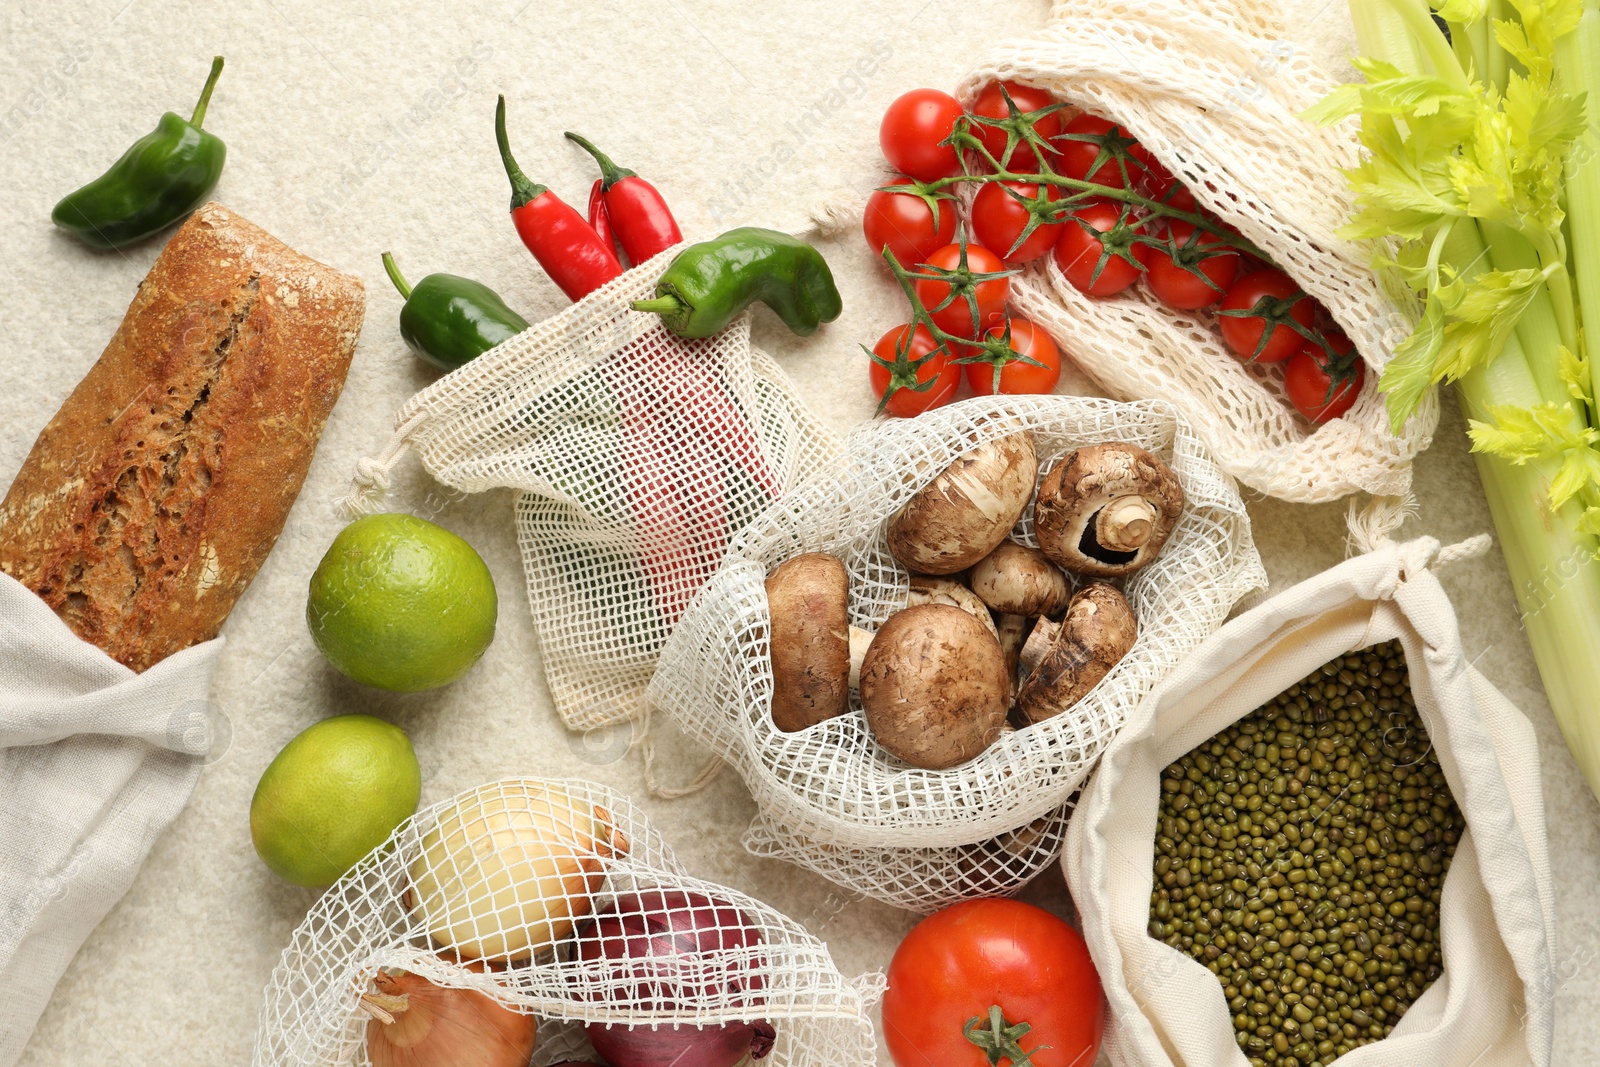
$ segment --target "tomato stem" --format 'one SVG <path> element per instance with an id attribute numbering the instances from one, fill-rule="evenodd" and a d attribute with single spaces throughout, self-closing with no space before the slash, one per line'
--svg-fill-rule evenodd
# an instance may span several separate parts
<path id="1" fill-rule="evenodd" d="M 1003 1059 L 1010 1061 L 1011 1067 L 1031 1067 L 1033 1054 L 1049 1047 L 1041 1045 L 1028 1052 L 1020 1047 L 1020 1039 L 1031 1032 L 1031 1024 L 1024 1022 L 1011 1023 L 1005 1019 L 1000 1005 L 991 1005 L 987 1018 L 976 1016 L 967 1021 L 962 1030 L 963 1036 L 982 1051 L 991 1067 L 998 1067 Z"/>

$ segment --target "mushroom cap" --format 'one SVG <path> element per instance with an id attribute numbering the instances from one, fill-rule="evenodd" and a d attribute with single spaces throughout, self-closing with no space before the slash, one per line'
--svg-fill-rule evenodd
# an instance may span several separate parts
<path id="1" fill-rule="evenodd" d="M 914 766 L 936 770 L 951 768 L 977 756 L 998 737 L 1008 714 L 1009 688 L 1004 659 L 996 638 L 971 614 L 951 605 L 929 604 L 908 608 L 891 616 L 877 633 L 862 665 L 860 683 L 862 703 L 869 727 L 878 743 L 889 753 Z"/>
<path id="2" fill-rule="evenodd" d="M 952 578 L 926 575 L 911 575 L 906 607 L 910 607 L 925 604 L 943 604 L 959 608 L 971 614 L 999 639 L 998 629 L 988 606 L 971 589 Z"/>
<path id="3" fill-rule="evenodd" d="M 1137 620 L 1131 607 L 1119 589 L 1102 582 L 1087 583 L 1073 597 L 1053 644 L 1022 684 L 1017 697 L 1017 710 L 1032 724 L 1064 712 L 1091 691 L 1131 649 L 1137 637 Z"/>
<path id="4" fill-rule="evenodd" d="M 1135 444 L 1113 442 L 1077 449 L 1060 460 L 1043 478 L 1035 505 L 1035 531 L 1041 548 L 1052 561 L 1068 571 L 1099 577 L 1118 577 L 1132 572 L 1152 562 L 1170 535 L 1184 507 L 1184 493 L 1176 476 L 1163 460 Z"/>
<path id="5" fill-rule="evenodd" d="M 1006 614 L 1024 616 L 1055 616 L 1065 609 L 1072 595 L 1072 582 L 1041 550 L 1006 540 L 973 567 L 969 579 L 972 591 L 992 610 Z"/>
<path id="6" fill-rule="evenodd" d="M 888 522 L 887 537 L 889 552 L 912 572 L 945 576 L 972 566 L 1003 541 L 1020 518 L 1033 491 L 1039 471 L 1034 438 L 1026 430 L 983 443 L 964 454 L 909 499 Z"/>
<path id="7" fill-rule="evenodd" d="M 770 617 L 769 643 L 774 686 L 771 709 L 775 725 L 784 732 L 798 731 L 844 713 L 848 709 L 850 661 L 848 609 L 848 575 L 842 561 L 826 553 L 806 553 L 778 566 L 765 581 Z"/>

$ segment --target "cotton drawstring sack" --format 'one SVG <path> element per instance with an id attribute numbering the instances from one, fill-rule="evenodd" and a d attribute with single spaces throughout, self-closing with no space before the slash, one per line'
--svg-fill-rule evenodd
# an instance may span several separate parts
<path id="1" fill-rule="evenodd" d="M 682 246 L 677 245 L 419 391 L 396 415 L 396 433 L 379 456 L 359 462 L 346 510 L 356 514 L 381 507 L 392 468 L 409 449 L 441 484 L 467 494 L 505 487 L 517 490 L 516 522 L 530 606 L 549 690 L 564 724 L 578 731 L 636 719 L 660 648 L 734 535 L 800 480 L 822 471 L 838 454 L 838 440 L 799 401 L 788 378 L 766 354 L 751 346 L 748 314 L 707 340 L 684 340 L 666 329 L 658 315 L 633 311 L 629 302 L 654 296 L 655 281 Z"/>
<path id="2" fill-rule="evenodd" d="M 1379 374 L 1418 316 L 1412 298 L 1401 289 L 1387 290 L 1371 265 L 1380 248 L 1336 235 L 1354 212 L 1342 168 L 1358 162 L 1357 119 L 1324 129 L 1297 117 L 1337 84 L 1301 46 L 1287 39 L 1280 6 L 1269 0 L 1057 0 L 1043 29 L 993 48 L 962 81 L 956 95 L 970 105 L 985 84 L 1000 78 L 1043 88 L 1061 100 L 1121 124 L 1192 191 L 1202 207 L 1236 228 L 1321 303 L 1354 342 L 1367 365 L 1364 384 L 1350 412 L 1317 428 L 1296 413 L 1284 394 L 1282 366 L 1243 365 L 1222 344 L 1214 312 L 1170 309 L 1140 284 L 1115 297 L 1089 298 L 1070 284 L 1049 255 L 1011 279 L 1011 303 L 1021 315 L 1042 325 L 1109 396 L 1122 400 L 1166 398 L 1185 414 L 1224 470 L 1251 489 L 1289 501 L 1318 504 L 1359 492 L 1402 497 L 1409 491 L 1411 459 L 1428 444 L 1438 417 L 1433 393 L 1398 434 L 1391 432 L 1378 387 Z M 817 215 L 818 226 L 833 230 L 841 213 L 831 205 Z"/>
<path id="3" fill-rule="evenodd" d="M 1468 663 L 1462 648 L 1454 610 L 1432 568 L 1487 547 L 1487 538 L 1441 550 L 1438 541 L 1426 537 L 1404 544 L 1387 543 L 1271 598 L 1227 623 L 1179 666 L 1140 709 L 1103 756 L 1071 821 L 1063 864 L 1085 936 L 1107 993 L 1111 1017 L 1105 1051 L 1117 1067 L 1246 1067 L 1219 977 L 1186 954 L 1148 936 L 1161 776 L 1167 766 L 1332 659 L 1376 643 L 1397 640 L 1405 653 L 1415 704 L 1466 825 L 1444 882 L 1440 913 L 1443 973 L 1403 1015 L 1388 1038 L 1349 1051 L 1337 1061 L 1350 1067 L 1506 1067 L 1550 1063 L 1554 988 L 1555 918 L 1536 739 L 1528 720 Z"/>
<path id="4" fill-rule="evenodd" d="M 824 943 L 798 923 L 743 893 L 691 877 L 629 798 L 590 781 L 511 778 L 472 789 L 416 813 L 320 898 L 293 935 L 267 987 L 253 1062 L 258 1067 L 368 1067 L 368 999 L 380 974 L 416 974 L 440 987 L 472 989 L 538 1021 L 533 1066 L 595 1058 L 583 1033 L 583 1023 L 660 1027 L 766 1023 L 773 1029 L 771 1052 L 760 1061 L 775 1067 L 831 1067 L 872 1062 L 877 1048 L 868 1012 L 884 989 L 879 972 L 848 979 L 838 971 Z M 650 930 L 687 897 L 715 904 L 715 926 L 700 922 L 699 951 L 672 956 L 596 957 L 593 951 L 622 937 L 592 920 L 622 905 L 640 930 Z M 558 886 L 534 841 L 558 842 L 556 869 L 586 872 Z M 488 968 L 464 966 L 454 958 L 457 951 L 490 960 Z"/>
<path id="5" fill-rule="evenodd" d="M 839 464 L 775 504 L 733 541 L 721 566 L 669 638 L 648 694 L 651 705 L 740 772 L 761 810 L 745 841 L 754 851 L 799 863 L 856 892 L 923 911 L 969 896 L 994 895 L 991 879 L 973 870 L 998 861 L 1030 878 L 1051 861 L 1057 836 L 1051 828 L 1105 746 L 1158 681 L 1222 622 L 1241 596 L 1266 584 L 1239 493 L 1186 421 L 1169 404 L 1060 396 L 977 397 L 909 419 L 867 423 L 852 434 Z M 1026 429 L 1035 438 L 1041 478 L 1056 461 L 1077 447 L 1111 441 L 1131 442 L 1164 457 L 1183 486 L 1187 506 L 1157 560 L 1122 582 L 1140 628 L 1134 647 L 1087 696 L 1054 718 L 1004 735 L 974 760 L 942 772 L 911 767 L 888 755 L 871 737 L 855 694 L 848 713 L 797 732 L 785 733 L 774 725 L 765 577 L 776 565 L 803 552 L 828 552 L 841 559 L 849 576 L 851 625 L 871 632 L 907 603 L 910 575 L 886 548 L 885 523 L 908 499 L 970 448 Z M 1011 536 L 1035 546 L 1030 506 Z"/>

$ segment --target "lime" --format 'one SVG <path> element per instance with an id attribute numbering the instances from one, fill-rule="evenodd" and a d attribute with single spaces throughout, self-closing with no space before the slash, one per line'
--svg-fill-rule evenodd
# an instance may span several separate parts
<path id="1" fill-rule="evenodd" d="M 258 783 L 250 808 L 251 835 L 258 854 L 270 869 L 287 881 L 300 886 L 327 887 L 388 838 L 394 829 L 416 810 L 420 794 L 420 768 L 407 734 L 397 726 L 367 715 L 353 714 L 334 717 L 314 724 L 292 739 L 270 763 Z"/>
<path id="2" fill-rule="evenodd" d="M 436 688 L 458 679 L 480 658 L 493 639 L 498 602 L 491 574 L 480 556 L 465 540 L 430 522 L 404 514 L 380 514 L 360 518 L 340 531 L 311 578 L 306 620 L 317 647 L 338 670 L 359 683 L 388 690 L 411 692 Z"/>

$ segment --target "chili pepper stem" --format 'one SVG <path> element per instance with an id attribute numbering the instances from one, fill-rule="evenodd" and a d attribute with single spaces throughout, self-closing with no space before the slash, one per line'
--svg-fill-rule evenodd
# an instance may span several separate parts
<path id="1" fill-rule="evenodd" d="M 666 315 L 683 310 L 686 306 L 682 300 L 674 295 L 668 294 L 649 299 L 634 301 L 630 304 L 631 308 L 637 311 L 650 312 Z"/>
<path id="2" fill-rule="evenodd" d="M 511 154 L 506 129 L 506 107 L 505 98 L 502 93 L 498 98 L 495 122 L 497 145 L 512 188 L 511 210 L 517 210 L 548 191 L 548 187 L 531 181 L 522 171 Z"/>
<path id="3" fill-rule="evenodd" d="M 204 85 L 203 90 L 190 119 L 190 124 L 197 128 L 201 128 L 214 89 L 224 65 L 224 57 L 219 55 L 214 57 L 208 78 Z"/>
<path id="4" fill-rule="evenodd" d="M 382 255 L 382 259 L 386 272 L 396 288 L 404 298 L 409 299 L 412 293 L 412 287 L 401 273 L 391 253 L 386 250 Z"/>
<path id="5" fill-rule="evenodd" d="M 580 135 L 567 130 L 565 137 L 577 144 L 593 157 L 601 169 L 602 177 L 602 191 L 608 191 L 618 182 L 625 178 L 637 176 L 635 171 L 620 167 L 588 140 Z"/>

